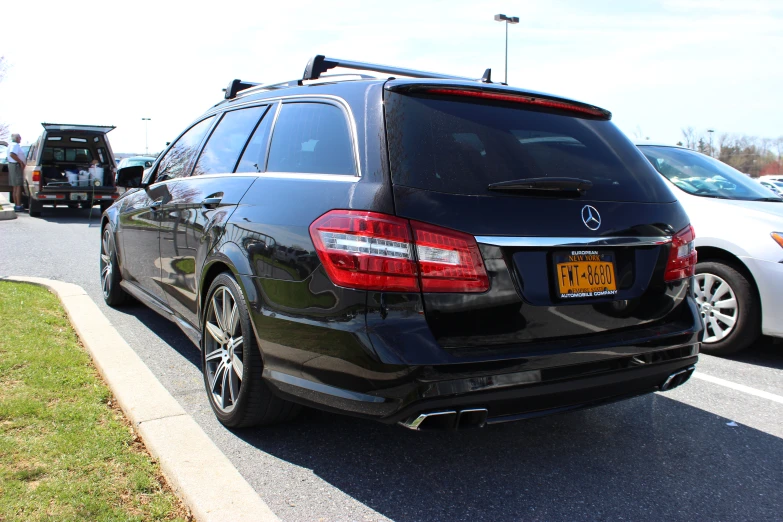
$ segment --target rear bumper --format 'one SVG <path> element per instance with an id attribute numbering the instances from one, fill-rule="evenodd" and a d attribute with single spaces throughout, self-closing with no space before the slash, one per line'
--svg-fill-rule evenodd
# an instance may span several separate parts
<path id="1" fill-rule="evenodd" d="M 741 258 L 753 275 L 760 295 L 762 316 L 762 334 L 771 336 L 783 337 L 783 323 L 780 319 L 780 312 L 783 308 L 783 263 L 762 260 L 754 258 Z"/>
<path id="2" fill-rule="evenodd" d="M 484 371 L 463 372 L 456 378 L 445 378 L 447 373 L 437 368 L 419 368 L 410 374 L 410 380 L 395 387 L 371 393 L 365 393 L 342 389 L 275 371 L 265 370 L 264 375 L 268 382 L 281 396 L 322 409 L 375 419 L 385 423 L 403 422 L 424 413 L 444 410 L 487 409 L 487 424 L 518 420 L 590 407 L 661 390 L 672 374 L 692 367 L 698 360 L 698 329 L 686 344 L 612 358 L 568 366 L 502 373 L 491 373 Z"/>
<path id="3" fill-rule="evenodd" d="M 61 204 L 83 202 L 111 202 L 115 201 L 119 198 L 119 194 L 116 189 L 95 191 L 86 188 L 85 190 L 59 191 L 40 191 L 33 194 L 32 198 L 37 201 L 43 204 Z M 73 197 L 76 193 L 76 198 Z"/>

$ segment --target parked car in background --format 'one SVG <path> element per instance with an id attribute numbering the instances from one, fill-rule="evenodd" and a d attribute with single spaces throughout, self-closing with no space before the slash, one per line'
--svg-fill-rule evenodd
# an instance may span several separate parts
<path id="1" fill-rule="evenodd" d="M 203 377 L 209 403 L 220 422 L 231 428 L 289 420 L 301 404 L 421 429 L 469 428 L 577 409 L 678 386 L 694 372 L 702 327 L 691 290 L 695 258 L 693 232 L 686 214 L 667 185 L 612 122 L 607 110 L 564 98 L 481 81 L 318 57 L 309 62 L 303 79 L 265 87 L 232 81 L 223 100 L 197 119 L 173 142 L 142 178 L 142 167 L 121 168 L 118 179 L 133 188 L 102 215 L 101 282 L 106 303 L 116 307 L 130 294 L 176 323 L 202 350 Z M 319 76 L 337 65 L 415 77 L 411 79 Z"/>
<path id="2" fill-rule="evenodd" d="M 687 212 L 695 229 L 698 258 L 694 289 L 705 328 L 702 351 L 714 354 L 730 354 L 741 350 L 752 344 L 762 334 L 783 338 L 783 321 L 780 314 L 783 309 L 783 199 L 759 185 L 748 176 L 719 161 L 697 152 L 680 147 L 640 144 L 639 148 L 656 169 L 676 188 L 675 193 Z M 718 183 L 709 180 L 726 180 Z"/>
<path id="3" fill-rule="evenodd" d="M 120 160 L 118 165 L 118 169 L 133 166 L 141 166 L 145 169 L 150 168 L 155 161 L 155 157 L 147 156 L 136 156 L 132 157 L 124 158 Z"/>
<path id="4" fill-rule="evenodd" d="M 783 196 L 783 183 L 775 180 L 765 179 L 761 179 L 757 181 L 761 184 L 761 185 L 775 193 L 777 195 Z"/>
<path id="5" fill-rule="evenodd" d="M 35 217 L 40 216 L 44 205 L 90 208 L 98 203 L 104 211 L 120 196 L 116 189 L 114 176 L 115 166 L 114 157 L 107 136 L 114 126 L 98 126 L 43 123 L 44 131 L 28 152 L 27 165 L 24 171 L 24 193 L 30 216 Z"/>

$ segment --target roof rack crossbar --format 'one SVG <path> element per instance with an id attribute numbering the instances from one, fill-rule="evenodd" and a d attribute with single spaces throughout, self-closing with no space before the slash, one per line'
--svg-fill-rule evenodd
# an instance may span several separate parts
<path id="1" fill-rule="evenodd" d="M 445 74 L 429 72 L 383 65 L 362 62 L 332 58 L 328 58 L 323 55 L 317 55 L 308 62 L 304 72 L 303 80 L 314 80 L 320 78 L 322 74 L 332 68 L 339 67 L 357 70 L 365 70 L 383 73 L 419 78 L 448 79 L 453 79 L 473 81 L 477 79 Z"/>

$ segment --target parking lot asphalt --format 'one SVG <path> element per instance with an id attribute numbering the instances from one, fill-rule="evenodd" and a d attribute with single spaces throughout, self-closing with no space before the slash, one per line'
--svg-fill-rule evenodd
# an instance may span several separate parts
<path id="1" fill-rule="evenodd" d="M 177 327 L 140 304 L 114 311 L 104 304 L 100 293 L 98 258 L 100 231 L 95 207 L 88 226 L 88 210 L 45 209 L 41 219 L 20 215 L 19 219 L 0 222 L 0 276 L 22 275 L 52 278 L 81 285 L 165 387 L 217 445 L 275 513 L 283 520 L 450 520 L 780 520 L 783 512 L 783 346 L 764 339 L 739 356 L 724 359 L 702 355 L 695 376 L 682 388 L 584 411 L 473 431 L 449 433 L 417 433 L 395 427 L 307 409 L 290 425 L 230 432 L 216 421 L 206 399 L 198 361 L 198 351 Z"/>

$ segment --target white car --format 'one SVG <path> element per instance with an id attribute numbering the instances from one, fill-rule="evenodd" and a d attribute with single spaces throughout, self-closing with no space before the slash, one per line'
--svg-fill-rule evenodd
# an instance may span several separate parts
<path id="1" fill-rule="evenodd" d="M 774 180 L 762 179 L 758 181 L 761 185 L 770 190 L 778 195 L 783 195 L 783 182 Z"/>
<path id="2" fill-rule="evenodd" d="M 698 254 L 694 289 L 705 327 L 702 351 L 712 354 L 730 354 L 743 349 L 753 343 L 761 334 L 783 338 L 783 199 L 742 173 L 719 161 L 694 151 L 680 147 L 639 144 L 639 148 L 656 169 L 671 183 L 674 193 L 690 217 L 696 236 L 695 244 Z"/>

